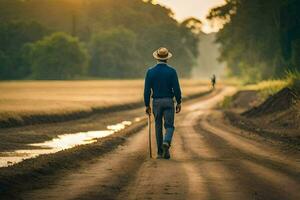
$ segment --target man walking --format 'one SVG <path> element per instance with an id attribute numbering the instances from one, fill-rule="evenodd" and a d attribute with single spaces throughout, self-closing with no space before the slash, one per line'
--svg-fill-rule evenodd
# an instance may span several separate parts
<path id="1" fill-rule="evenodd" d="M 154 58 L 158 61 L 156 65 L 148 70 L 146 74 L 144 90 L 144 100 L 146 108 L 146 113 L 151 116 L 150 97 L 152 91 L 153 105 L 153 112 L 155 119 L 155 127 L 157 146 L 157 158 L 161 158 L 170 159 L 169 147 L 170 148 L 174 131 L 174 99 L 173 101 L 174 95 L 177 103 L 176 108 L 176 113 L 179 113 L 181 110 L 181 91 L 176 70 L 167 64 L 168 59 L 172 58 L 172 55 L 167 48 L 162 47 L 153 53 Z M 163 124 L 166 131 L 165 136 L 163 136 Z"/>
<path id="2" fill-rule="evenodd" d="M 215 89 L 216 81 L 216 77 L 214 73 L 212 77 L 211 76 L 211 81 L 212 89 Z"/>

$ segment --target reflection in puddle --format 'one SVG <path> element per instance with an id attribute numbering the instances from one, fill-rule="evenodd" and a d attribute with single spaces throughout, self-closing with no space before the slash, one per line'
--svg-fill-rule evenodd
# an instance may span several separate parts
<path id="1" fill-rule="evenodd" d="M 73 134 L 66 134 L 60 135 L 50 141 L 46 141 L 42 143 L 28 144 L 31 146 L 37 147 L 41 147 L 41 149 L 17 150 L 13 152 L 2 152 L 0 155 L 0 167 L 4 167 L 12 165 L 22 161 L 26 159 L 35 157 L 42 154 L 56 153 L 56 152 L 74 147 L 78 145 L 90 144 L 96 142 L 97 139 L 105 137 L 124 129 L 127 126 L 129 126 L 133 123 L 129 121 L 124 121 L 114 125 L 107 126 L 107 130 L 95 131 L 81 132 Z M 134 122 L 137 122 L 137 117 Z"/>
<path id="2" fill-rule="evenodd" d="M 137 122 L 141 121 L 141 118 L 139 117 L 137 117 L 133 120 L 136 122 Z"/>
<path id="3" fill-rule="evenodd" d="M 12 165 L 27 159 L 35 157 L 39 155 L 53 153 L 58 152 L 54 149 L 36 149 L 32 150 L 17 150 L 13 152 L 3 152 L 0 158 L 0 167 L 4 167 Z"/>

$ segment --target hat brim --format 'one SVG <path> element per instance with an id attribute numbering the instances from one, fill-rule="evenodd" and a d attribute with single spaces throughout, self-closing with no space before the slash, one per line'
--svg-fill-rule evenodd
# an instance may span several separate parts
<path id="1" fill-rule="evenodd" d="M 157 52 L 156 50 L 154 53 L 153 51 L 153 57 L 158 60 L 167 60 L 171 58 L 172 57 L 172 53 L 168 52 L 168 56 L 166 57 L 159 57 L 158 53 Z"/>

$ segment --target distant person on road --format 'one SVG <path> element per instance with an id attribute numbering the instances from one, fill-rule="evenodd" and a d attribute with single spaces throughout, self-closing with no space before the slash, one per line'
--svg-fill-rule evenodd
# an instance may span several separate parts
<path id="1" fill-rule="evenodd" d="M 157 158 L 161 158 L 170 159 L 169 147 L 170 148 L 174 131 L 174 117 L 175 113 L 174 102 L 174 96 L 177 102 L 176 107 L 176 113 L 179 113 L 181 110 L 181 91 L 176 70 L 172 67 L 167 64 L 168 59 L 172 58 L 172 55 L 167 48 L 161 47 L 153 53 L 154 58 L 157 60 L 157 64 L 151 68 L 149 68 L 146 74 L 144 90 L 144 101 L 146 108 L 146 113 L 151 116 L 150 97 L 152 92 L 153 103 L 152 101 L 153 112 L 155 119 L 155 127 L 157 146 Z M 164 120 L 164 127 L 166 131 L 165 135 L 163 135 L 163 118 Z"/>
<path id="2" fill-rule="evenodd" d="M 215 89 L 216 81 L 216 77 L 214 73 L 213 76 L 211 78 L 211 84 L 213 89 Z"/>

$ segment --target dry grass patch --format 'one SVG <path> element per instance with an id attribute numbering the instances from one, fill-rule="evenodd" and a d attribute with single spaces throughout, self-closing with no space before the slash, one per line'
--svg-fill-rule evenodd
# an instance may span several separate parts
<path id="1" fill-rule="evenodd" d="M 0 121 L 21 121 L 31 116 L 60 116 L 58 115 L 68 116 L 75 113 L 82 115 L 90 113 L 94 110 L 98 110 L 118 106 L 125 106 L 131 104 L 137 104 L 142 102 L 143 96 L 143 80 L 98 80 L 96 81 L 22 81 L 0 82 Z M 187 97 L 188 96 L 206 91 L 209 89 L 207 82 L 192 80 L 182 80 L 181 83 L 182 84 L 183 96 Z"/>

